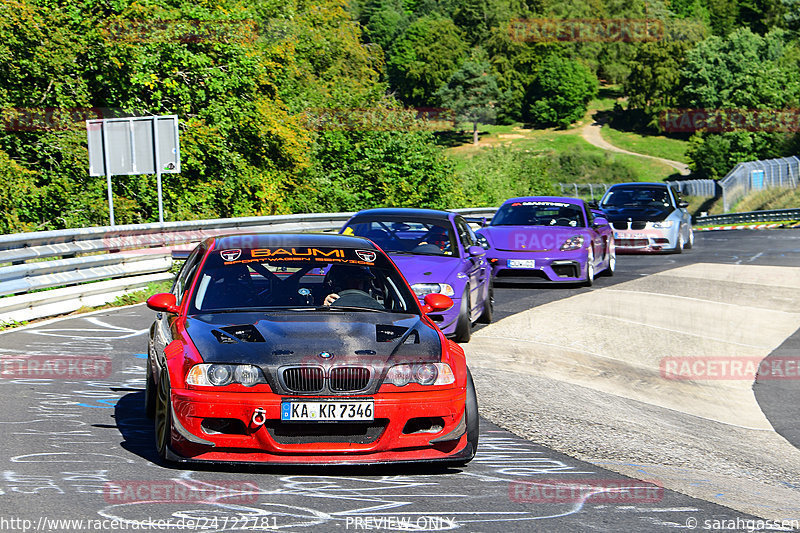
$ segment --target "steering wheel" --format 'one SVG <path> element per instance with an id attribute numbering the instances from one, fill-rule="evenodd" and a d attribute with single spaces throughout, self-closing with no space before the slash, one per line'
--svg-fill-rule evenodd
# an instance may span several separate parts
<path id="1" fill-rule="evenodd" d="M 334 301 L 330 306 L 357 307 L 361 307 L 381 310 L 385 310 L 384 306 L 371 297 L 367 292 L 356 289 L 347 289 L 339 292 L 339 298 Z"/>
<path id="2" fill-rule="evenodd" d="M 555 220 L 555 225 L 560 226 L 570 226 L 570 223 L 574 221 L 573 220 L 569 218 L 564 217 L 560 217 Z"/>

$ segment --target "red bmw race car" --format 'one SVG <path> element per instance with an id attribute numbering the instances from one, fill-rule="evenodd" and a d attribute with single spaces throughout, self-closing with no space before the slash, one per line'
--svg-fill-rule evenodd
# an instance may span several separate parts
<path id="1" fill-rule="evenodd" d="M 294 234 L 262 234 L 218 237 L 205 240 L 189 255 L 170 293 L 155 294 L 146 304 L 159 314 L 149 333 L 145 412 L 155 419 L 156 447 L 161 457 L 170 461 L 237 462 L 307 464 L 426 462 L 462 465 L 472 460 L 478 445 L 478 416 L 476 395 L 463 350 L 444 336 L 426 313 L 444 311 L 453 301 L 443 294 L 428 294 L 422 306 L 392 261 L 368 239 L 336 235 Z"/>

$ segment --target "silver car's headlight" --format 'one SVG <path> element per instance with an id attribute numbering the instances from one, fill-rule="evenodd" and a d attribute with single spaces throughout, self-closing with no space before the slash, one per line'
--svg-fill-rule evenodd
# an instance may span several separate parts
<path id="1" fill-rule="evenodd" d="M 672 227 L 674 222 L 671 220 L 663 220 L 665 221 L 653 222 L 648 223 L 652 228 L 657 229 L 666 229 Z"/>
<path id="2" fill-rule="evenodd" d="M 451 297 L 454 295 L 454 290 L 452 286 L 445 283 L 417 283 L 410 286 L 412 289 L 419 298 L 423 298 L 428 294 L 439 293 Z"/>
<path id="3" fill-rule="evenodd" d="M 581 235 L 576 235 L 566 240 L 559 250 L 564 251 L 568 251 L 580 249 L 584 243 L 584 237 Z"/>
<path id="4" fill-rule="evenodd" d="M 193 366 L 187 374 L 186 382 L 190 385 L 205 386 L 224 386 L 236 383 L 249 387 L 261 383 L 266 383 L 260 368 L 253 365 L 243 364 L 199 364 Z"/>

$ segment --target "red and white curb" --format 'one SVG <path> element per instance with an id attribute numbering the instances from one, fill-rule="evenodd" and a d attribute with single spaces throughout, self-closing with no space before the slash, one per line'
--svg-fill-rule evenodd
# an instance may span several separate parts
<path id="1" fill-rule="evenodd" d="M 785 224 L 781 223 L 773 223 L 769 224 L 747 225 L 735 225 L 713 226 L 709 227 L 695 228 L 696 230 L 701 231 L 735 230 L 751 229 L 754 230 L 771 229 L 781 227 L 785 227 Z M 795 227 L 794 225 L 789 227 Z"/>

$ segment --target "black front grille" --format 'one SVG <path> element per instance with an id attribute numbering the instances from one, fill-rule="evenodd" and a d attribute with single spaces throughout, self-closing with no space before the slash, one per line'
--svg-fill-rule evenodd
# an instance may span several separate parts
<path id="1" fill-rule="evenodd" d="M 577 278 L 579 275 L 579 271 L 578 266 L 575 262 L 570 264 L 565 264 L 551 265 L 552 268 L 555 274 L 560 277 L 568 277 Z"/>
<path id="2" fill-rule="evenodd" d="M 622 230 L 627 230 L 628 228 L 628 222 L 624 221 L 616 221 L 612 223 L 612 225 L 615 229 Z"/>
<path id="3" fill-rule="evenodd" d="M 324 382 L 323 370 L 318 367 L 295 367 L 291 368 L 287 368 L 283 370 L 283 380 L 287 388 L 292 391 L 301 392 L 318 392 L 322 390 Z"/>
<path id="4" fill-rule="evenodd" d="M 539 270 L 523 269 L 505 269 L 498 271 L 496 277 L 501 278 L 507 277 L 541 279 L 547 280 L 549 279 L 545 273 Z"/>
<path id="5" fill-rule="evenodd" d="M 369 444 L 376 441 L 384 431 L 388 423 L 388 419 L 377 419 L 373 422 L 361 423 L 322 423 L 318 422 L 310 423 L 285 423 L 275 420 L 269 420 L 264 425 L 271 437 L 280 444 L 299 444 L 320 442 L 337 443 Z"/>
<path id="6" fill-rule="evenodd" d="M 646 226 L 646 222 L 644 221 L 632 221 L 631 224 L 631 229 L 634 230 L 641 230 L 645 228 Z"/>
<path id="7" fill-rule="evenodd" d="M 365 389 L 369 383 L 370 375 L 369 369 L 362 367 L 337 367 L 330 370 L 329 385 L 331 390 L 339 392 L 350 391 L 359 391 Z"/>
<path id="8" fill-rule="evenodd" d="M 622 248 L 625 247 L 647 247 L 649 244 L 648 239 L 618 239 L 615 241 L 615 245 Z"/>

